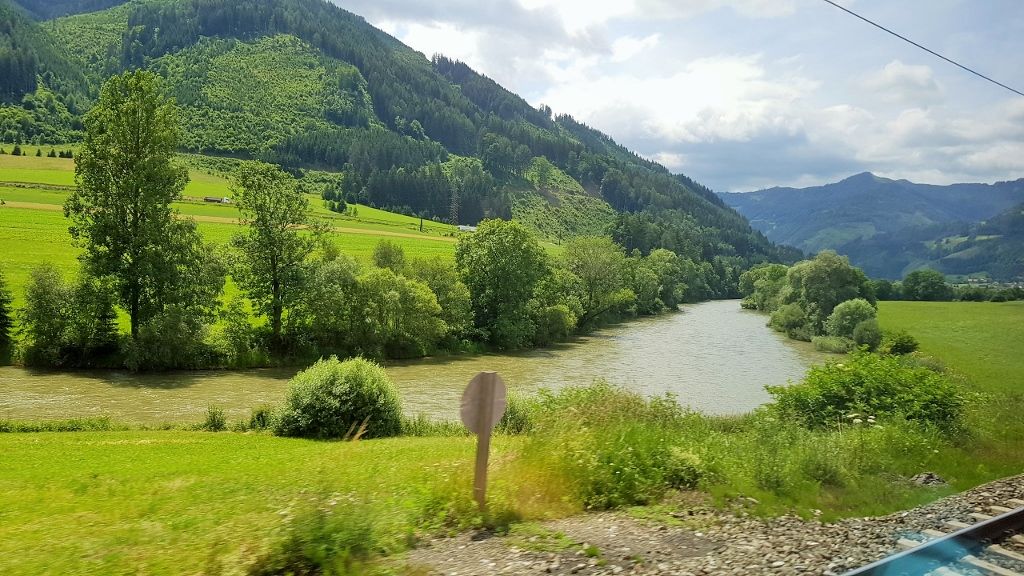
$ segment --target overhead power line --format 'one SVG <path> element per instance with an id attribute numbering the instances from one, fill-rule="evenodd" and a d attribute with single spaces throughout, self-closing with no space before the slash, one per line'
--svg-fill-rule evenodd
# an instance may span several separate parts
<path id="1" fill-rule="evenodd" d="M 831 0 L 822 0 L 825 2 L 855 17 L 927 52 L 981 78 L 1019 95 L 1024 97 L 1024 92 L 1020 91 L 995 80 L 985 75 L 940 54 L 881 25 L 842 6 Z"/>

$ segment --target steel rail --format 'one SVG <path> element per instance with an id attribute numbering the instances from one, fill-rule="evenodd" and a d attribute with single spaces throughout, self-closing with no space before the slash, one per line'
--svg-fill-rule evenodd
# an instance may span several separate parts
<path id="1" fill-rule="evenodd" d="M 923 542 L 917 546 L 848 572 L 842 576 L 897 576 L 901 575 L 920 576 L 945 565 L 957 563 L 967 556 L 983 550 L 988 545 L 1024 529 L 1024 506 L 962 529 L 944 536 Z"/>

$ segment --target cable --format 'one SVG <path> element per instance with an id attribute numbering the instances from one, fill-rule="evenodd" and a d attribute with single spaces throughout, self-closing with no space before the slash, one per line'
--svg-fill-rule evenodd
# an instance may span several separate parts
<path id="1" fill-rule="evenodd" d="M 831 0 L 823 0 L 823 1 L 880 29 L 933 55 L 977 76 L 1023 97 L 1024 93 L 995 80 L 936 52 L 893 31 L 862 16 L 842 6 Z"/>

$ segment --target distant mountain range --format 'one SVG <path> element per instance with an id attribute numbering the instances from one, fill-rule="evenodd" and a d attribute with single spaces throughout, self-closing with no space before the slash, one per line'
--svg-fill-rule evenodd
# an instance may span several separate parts
<path id="1" fill-rule="evenodd" d="M 724 201 L 749 219 L 752 225 L 774 242 L 791 245 L 809 253 L 832 249 L 849 256 L 852 262 L 874 277 L 897 279 L 918 268 L 931 267 L 951 275 L 985 275 L 998 280 L 1014 280 L 1024 277 L 1024 219 L 1020 216 L 1024 203 L 1024 179 L 992 184 L 956 184 L 945 186 L 920 184 L 862 173 L 836 183 L 806 188 L 772 188 L 754 192 L 719 194 Z"/>

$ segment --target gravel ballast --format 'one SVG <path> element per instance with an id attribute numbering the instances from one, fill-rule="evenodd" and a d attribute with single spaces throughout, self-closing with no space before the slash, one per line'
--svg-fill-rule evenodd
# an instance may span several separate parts
<path id="1" fill-rule="evenodd" d="M 673 523 L 639 519 L 622 512 L 593 513 L 540 524 L 533 536 L 518 534 L 490 537 L 485 534 L 464 534 L 457 537 L 434 540 L 409 553 L 409 565 L 432 574 L 455 576 L 499 574 L 530 575 L 553 574 L 608 575 L 807 574 L 836 575 L 894 553 L 900 537 L 916 538 L 925 529 L 949 531 L 943 524 L 950 519 L 973 523 L 970 513 L 986 512 L 991 505 L 1004 505 L 1009 499 L 1024 499 L 1024 475 L 996 481 L 911 510 L 881 517 L 845 519 L 831 524 L 789 516 L 766 519 L 753 518 L 740 511 L 719 511 L 703 505 L 681 505 L 669 513 Z"/>

